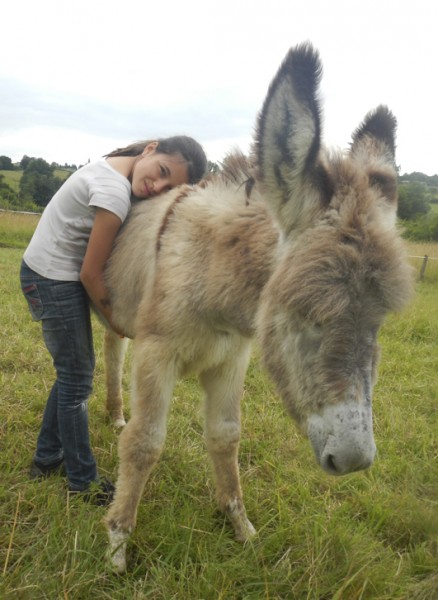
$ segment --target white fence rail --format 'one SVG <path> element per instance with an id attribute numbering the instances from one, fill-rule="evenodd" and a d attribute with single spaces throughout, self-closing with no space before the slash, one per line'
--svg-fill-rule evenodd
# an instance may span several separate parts
<path id="1" fill-rule="evenodd" d="M 420 269 L 419 280 L 423 280 L 428 261 L 433 260 L 438 260 L 438 258 L 436 257 L 431 257 L 427 255 L 418 256 L 412 255 L 411 255 L 407 257 L 409 258 L 413 258 L 422 259 L 422 263 Z"/>

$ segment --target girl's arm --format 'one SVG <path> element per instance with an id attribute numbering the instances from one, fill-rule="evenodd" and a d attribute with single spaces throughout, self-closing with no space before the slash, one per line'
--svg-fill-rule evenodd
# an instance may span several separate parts
<path id="1" fill-rule="evenodd" d="M 112 312 L 107 290 L 104 282 L 104 278 L 103 274 L 105 265 L 109 257 L 113 244 L 115 238 L 122 224 L 120 218 L 113 213 L 105 209 L 100 208 L 96 208 L 96 213 L 87 248 L 80 273 L 80 279 L 97 310 L 99 311 L 116 333 L 123 336 L 125 334 L 116 328 L 112 321 Z"/>

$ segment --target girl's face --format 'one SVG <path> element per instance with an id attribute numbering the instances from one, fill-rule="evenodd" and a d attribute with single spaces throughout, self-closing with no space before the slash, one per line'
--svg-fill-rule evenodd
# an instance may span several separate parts
<path id="1" fill-rule="evenodd" d="M 157 143 L 154 142 L 147 145 L 142 153 L 135 161 L 132 171 L 131 186 L 133 195 L 138 198 L 148 198 L 169 190 L 176 186 L 184 183 L 188 183 L 188 174 L 185 162 L 180 154 L 165 154 L 156 152 Z"/>

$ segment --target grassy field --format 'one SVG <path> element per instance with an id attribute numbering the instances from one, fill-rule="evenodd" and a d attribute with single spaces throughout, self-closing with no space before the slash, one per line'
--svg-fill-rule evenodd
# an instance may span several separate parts
<path id="1" fill-rule="evenodd" d="M 53 371 L 41 338 L 40 325 L 32 322 L 19 289 L 18 272 L 22 249 L 0 247 L 0 314 L 3 342 L 0 346 L 0 449 L 2 457 L 0 495 L 0 599 L 207 600 L 309 599 L 316 600 L 430 600 L 438 596 L 438 281 L 431 276 L 418 284 L 416 299 L 404 313 L 390 317 L 381 332 L 382 359 L 379 382 L 375 390 L 374 415 L 378 456 L 371 470 L 341 478 L 330 478 L 316 466 L 309 444 L 299 434 L 280 404 L 255 352 L 246 381 L 240 458 L 242 481 L 248 514 L 259 533 L 253 542 L 242 545 L 234 541 L 230 526 L 215 510 L 213 484 L 203 442 L 199 392 L 195 380 L 184 381 L 176 387 L 165 452 L 148 485 L 139 508 L 138 525 L 128 549 L 129 572 L 121 578 L 106 570 L 106 535 L 100 522 L 106 510 L 68 499 L 64 480 L 58 477 L 40 483 L 27 480 L 27 473 Z M 105 416 L 100 324 L 95 323 L 97 363 L 94 393 L 90 399 L 90 427 L 92 442 L 102 475 L 115 479 L 117 434 Z M 421 256 L 425 249 L 410 245 L 410 253 Z M 19 237 L 28 235 L 23 215 Z"/>
<path id="2" fill-rule="evenodd" d="M 5 211 L 0 211 L 0 248 L 16 248 L 25 249 L 37 224 L 40 217 L 39 215 L 16 213 Z"/>
<path id="3" fill-rule="evenodd" d="M 13 170 L 15 171 L 7 170 L 0 170 L 0 175 L 4 175 L 4 180 L 15 192 L 19 193 L 19 185 L 23 172 L 22 170 Z M 62 168 L 54 169 L 54 176 L 62 180 L 66 179 L 71 173 L 71 170 L 66 169 Z"/>
<path id="4" fill-rule="evenodd" d="M 419 278 L 423 264 L 424 258 L 426 255 L 428 258 L 424 272 L 423 279 L 424 281 L 432 283 L 438 283 L 438 243 L 426 242 L 406 242 L 407 250 L 410 262 L 414 266 Z"/>
<path id="5" fill-rule="evenodd" d="M 3 175 L 5 183 L 8 184 L 17 194 L 19 191 L 19 185 L 23 171 L 21 170 L 14 171 L 8 170 L 0 170 L 0 175 Z"/>

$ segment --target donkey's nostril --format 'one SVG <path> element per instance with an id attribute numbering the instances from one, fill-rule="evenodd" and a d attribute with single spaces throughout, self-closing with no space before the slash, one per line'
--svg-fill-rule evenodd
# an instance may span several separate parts
<path id="1" fill-rule="evenodd" d="M 339 471 L 338 470 L 335 463 L 334 457 L 332 454 L 328 454 L 325 459 L 325 463 L 324 467 L 326 471 L 330 473 L 335 474 Z"/>
<path id="2" fill-rule="evenodd" d="M 369 454 L 363 453 L 354 453 L 342 454 L 342 452 L 337 452 L 336 454 L 327 452 L 328 453 L 322 456 L 321 465 L 324 470 L 331 475 L 342 475 L 355 472 L 360 470 L 367 469 L 373 462 L 375 451 Z"/>

